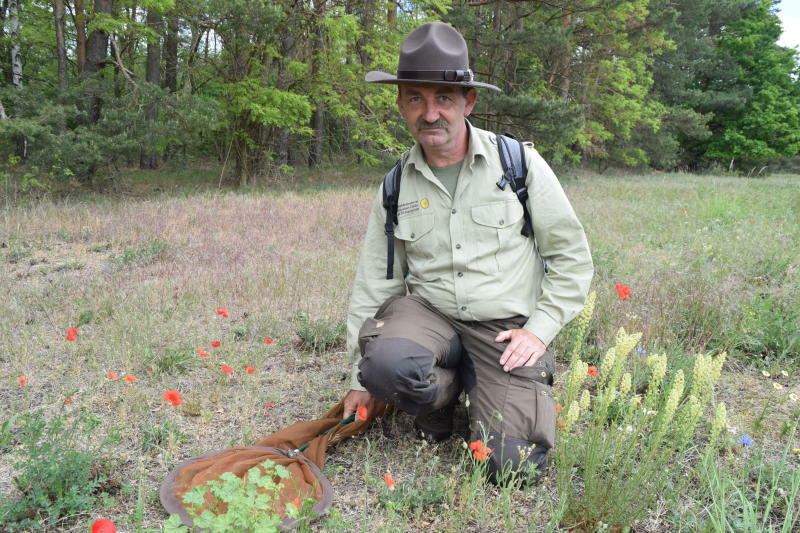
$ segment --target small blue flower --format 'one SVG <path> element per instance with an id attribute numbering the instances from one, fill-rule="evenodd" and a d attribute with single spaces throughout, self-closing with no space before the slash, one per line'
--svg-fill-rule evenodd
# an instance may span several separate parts
<path id="1" fill-rule="evenodd" d="M 742 434 L 737 444 L 740 444 L 746 447 L 751 447 L 752 443 L 754 442 L 752 438 L 746 434 Z"/>
<path id="2" fill-rule="evenodd" d="M 706 263 L 709 263 L 713 261 L 714 260 L 710 258 L 708 259 L 704 259 L 705 264 Z"/>
<path id="3" fill-rule="evenodd" d="M 637 353 L 641 354 L 643 354 L 641 355 L 649 353 L 645 350 L 641 348 L 637 347 Z"/>

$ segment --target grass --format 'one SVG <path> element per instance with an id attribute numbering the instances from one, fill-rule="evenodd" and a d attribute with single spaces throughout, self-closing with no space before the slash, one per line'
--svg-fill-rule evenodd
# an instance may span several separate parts
<path id="1" fill-rule="evenodd" d="M 60 523 L 58 531 L 84 531 L 92 519 L 106 515 L 127 530 L 155 531 L 166 518 L 157 499 L 157 487 L 177 461 L 212 450 L 249 443 L 296 421 L 318 418 L 347 391 L 350 363 L 339 339 L 367 214 L 382 172 L 363 175 L 329 168 L 316 174 L 297 174 L 289 185 L 268 184 L 248 191 L 219 190 L 212 171 L 167 182 L 152 174 L 135 173 L 105 196 L 72 192 L 64 197 L 14 206 L 2 201 L 0 290 L 6 295 L 1 302 L 0 375 L 0 494 L 13 495 L 11 460 L 18 452 L 9 420 L 28 412 L 84 409 L 100 417 L 104 426 L 125 428 L 112 450 L 114 480 L 135 485 L 135 490 L 121 491 L 102 507 Z M 691 368 L 697 351 L 730 351 L 716 398 L 728 403 L 732 445 L 742 432 L 754 437 L 761 464 L 772 465 L 800 443 L 785 427 L 798 417 L 798 404 L 787 400 L 788 392 L 800 393 L 800 348 L 796 341 L 800 303 L 800 179 L 791 176 L 745 179 L 669 174 L 615 177 L 584 176 L 564 180 L 565 189 L 586 228 L 597 270 L 593 286 L 599 295 L 583 359 L 596 365 L 619 327 L 644 333 L 639 350 L 669 353 L 672 371 Z M 335 490 L 334 513 L 311 528 L 326 531 L 394 531 L 411 529 L 485 531 L 544 530 L 557 500 L 552 475 L 534 490 L 508 491 L 486 486 L 463 462 L 465 452 L 456 438 L 436 446 L 421 446 L 414 438 L 409 415 L 399 413 L 332 450 L 325 471 Z M 736 501 L 739 514 L 760 512 L 740 500 L 748 486 L 732 473 L 744 467 L 764 477 L 734 443 L 718 468 L 728 476 L 708 481 L 725 491 L 712 497 L 696 489 L 675 511 L 656 506 L 649 518 L 636 524 L 636 531 L 701 530 L 716 502 Z M 180 389 L 185 403 L 177 408 L 162 402 L 164 390 Z M 404 490 L 388 495 L 381 479 L 389 471 Z M 634 289 L 629 301 L 619 300 L 613 287 L 619 282 Z M 79 326 L 78 340 L 66 342 L 66 327 Z M 554 341 L 556 353 L 567 352 L 566 334 Z M 789 454 L 783 463 L 797 474 L 798 456 Z M 775 504 L 763 524 L 777 524 Z M 229 308 L 229 319 L 215 314 L 219 307 Z M 221 373 L 222 363 L 234 369 L 230 376 Z M 130 384 L 121 378 L 128 373 L 139 380 Z M 106 377 L 108 370 L 120 374 L 115 382 Z M 198 357 L 194 349 L 204 349 L 209 358 Z M 263 404 L 274 401 L 267 417 Z"/>

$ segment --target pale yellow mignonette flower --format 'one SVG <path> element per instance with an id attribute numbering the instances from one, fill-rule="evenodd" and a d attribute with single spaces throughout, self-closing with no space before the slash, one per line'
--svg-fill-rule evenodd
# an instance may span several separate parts
<path id="1" fill-rule="evenodd" d="M 717 406 L 714 419 L 712 424 L 709 442 L 709 446 L 713 445 L 724 427 L 727 425 L 727 412 L 725 402 L 720 402 Z"/>
<path id="2" fill-rule="evenodd" d="M 576 397 L 579 389 L 586 379 L 588 374 L 588 364 L 576 358 L 572 363 L 567 382 L 566 398 L 567 396 L 569 402 Z"/>
<path id="3" fill-rule="evenodd" d="M 566 426 L 565 429 L 569 429 L 577 420 L 579 416 L 580 412 L 580 408 L 577 402 L 573 402 L 570 406 L 568 410 L 565 422 Z"/>
<path id="4" fill-rule="evenodd" d="M 679 433 L 678 438 L 678 442 L 683 442 L 691 437 L 702 413 L 702 405 L 696 396 L 689 396 L 686 404 L 683 408 L 678 424 Z"/>
<path id="5" fill-rule="evenodd" d="M 580 353 L 580 349 L 583 343 L 583 339 L 589 323 L 593 314 L 596 298 L 596 291 L 592 291 L 588 296 L 582 310 L 574 320 L 576 325 L 575 332 L 574 345 L 571 359 L 575 359 L 579 357 Z"/>
<path id="6" fill-rule="evenodd" d="M 586 411 L 590 408 L 591 398 L 589 391 L 584 389 L 580 399 L 579 404 L 581 411 Z"/>
<path id="7" fill-rule="evenodd" d="M 631 390 L 632 383 L 632 379 L 631 374 L 626 372 L 622 377 L 619 389 L 621 394 L 624 396 Z"/>
<path id="8" fill-rule="evenodd" d="M 666 429 L 666 427 L 671 421 L 674 415 L 683 392 L 685 383 L 683 371 L 682 369 L 677 372 L 664 407 L 664 417 L 662 423 L 662 429 Z"/>

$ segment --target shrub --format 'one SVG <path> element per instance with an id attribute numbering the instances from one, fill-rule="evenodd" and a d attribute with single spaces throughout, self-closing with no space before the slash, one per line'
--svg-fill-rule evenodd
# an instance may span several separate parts
<path id="1" fill-rule="evenodd" d="M 667 355 L 652 355 L 647 359 L 648 377 L 642 393 L 634 387 L 632 374 L 628 370 L 627 356 L 639 342 L 641 334 L 628 334 L 620 327 L 615 345 L 606 352 L 595 376 L 588 373 L 588 366 L 579 356 L 573 357 L 562 402 L 558 441 L 554 451 L 559 500 L 553 519 L 565 528 L 591 531 L 608 527 L 616 531 L 631 526 L 635 520 L 643 518 L 659 498 L 671 499 L 681 489 L 680 471 L 669 466 L 688 461 L 690 449 L 695 447 L 694 439 L 695 431 L 721 371 L 725 356 L 697 355 L 688 386 L 682 370 L 678 370 L 670 383 L 666 383 Z M 715 456 L 718 437 L 725 424 L 725 406 L 721 403 L 716 409 L 710 439 L 706 447 L 706 457 Z M 584 330 L 591 315 L 591 304 L 587 306 L 578 320 Z"/>
<path id="2" fill-rule="evenodd" d="M 301 314 L 297 316 L 296 333 L 302 341 L 302 345 L 315 352 L 323 352 L 341 344 L 343 340 L 346 329 L 344 321 L 327 320 L 321 319 L 310 319 L 305 315 Z"/>
<path id="3" fill-rule="evenodd" d="M 93 507 L 98 496 L 103 493 L 108 479 L 103 462 L 97 453 L 99 449 L 114 442 L 118 438 L 114 435 L 101 439 L 93 438 L 101 421 L 96 416 L 80 411 L 73 415 L 61 414 L 47 421 L 42 411 L 20 416 L 16 436 L 22 447 L 19 459 L 13 464 L 19 473 L 13 481 L 23 496 L 17 500 L 5 498 L 0 501 L 0 523 L 4 524 L 5 531 L 37 530 L 50 528 L 61 519 L 88 511 Z"/>

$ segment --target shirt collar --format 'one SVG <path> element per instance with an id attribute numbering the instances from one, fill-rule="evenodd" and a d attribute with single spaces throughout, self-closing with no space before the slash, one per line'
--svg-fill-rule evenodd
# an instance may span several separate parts
<path id="1" fill-rule="evenodd" d="M 490 139 L 491 135 L 486 132 L 475 127 L 465 118 L 469 134 L 469 146 L 465 159 L 470 168 L 473 166 L 476 157 L 480 156 L 486 159 L 491 147 L 492 143 Z M 409 152 L 407 164 L 413 164 L 415 168 L 421 172 L 426 173 L 423 169 L 430 170 L 421 147 L 417 141 Z"/>

